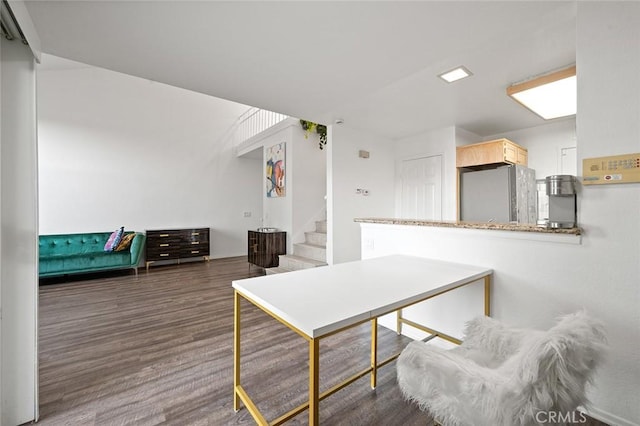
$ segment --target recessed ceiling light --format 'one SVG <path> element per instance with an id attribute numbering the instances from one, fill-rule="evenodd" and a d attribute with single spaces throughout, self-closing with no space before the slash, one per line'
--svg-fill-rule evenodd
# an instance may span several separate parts
<path id="1" fill-rule="evenodd" d="M 518 102 L 541 117 L 546 120 L 568 116 L 576 114 L 577 108 L 577 90 L 576 67 L 572 67 L 536 78 L 525 82 L 510 86 L 507 90 L 507 94 L 512 97 Z"/>
<path id="2" fill-rule="evenodd" d="M 441 74 L 437 76 L 449 83 L 468 77 L 473 74 L 469 70 L 462 66 L 459 67 Z"/>

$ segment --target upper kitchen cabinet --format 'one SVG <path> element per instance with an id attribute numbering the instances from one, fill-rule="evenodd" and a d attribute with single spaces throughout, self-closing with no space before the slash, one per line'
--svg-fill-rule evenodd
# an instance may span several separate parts
<path id="1" fill-rule="evenodd" d="M 505 138 L 457 147 L 456 150 L 456 167 L 470 167 L 483 165 L 504 163 L 511 164 L 528 165 L 528 154 L 527 149 Z"/>

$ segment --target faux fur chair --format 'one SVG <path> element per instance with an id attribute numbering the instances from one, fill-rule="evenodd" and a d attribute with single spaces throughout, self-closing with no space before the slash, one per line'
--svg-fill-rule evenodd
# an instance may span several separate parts
<path id="1" fill-rule="evenodd" d="M 601 364 L 605 349 L 605 339 L 602 325 L 582 311 L 562 317 L 549 331 L 511 329 L 488 317 L 479 317 L 466 324 L 464 344 L 450 350 L 445 350 L 417 341 L 411 343 L 404 349 L 397 362 L 398 381 L 405 398 L 414 402 L 434 416 L 435 420 L 446 426 L 521 426 L 555 422 L 550 420 L 565 419 L 579 406 L 587 403 L 586 386 L 592 379 L 596 367 Z"/>

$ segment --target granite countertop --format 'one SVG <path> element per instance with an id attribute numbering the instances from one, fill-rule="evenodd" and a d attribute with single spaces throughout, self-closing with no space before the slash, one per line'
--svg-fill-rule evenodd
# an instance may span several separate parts
<path id="1" fill-rule="evenodd" d="M 444 227 L 455 228 L 494 230 L 542 233 L 578 235 L 582 235 L 582 229 L 577 227 L 575 228 L 550 228 L 539 225 L 498 223 L 488 222 L 473 222 L 451 221 L 435 221 L 408 219 L 392 218 L 355 218 L 354 221 L 360 223 L 387 224 L 399 225 L 418 226 Z"/>

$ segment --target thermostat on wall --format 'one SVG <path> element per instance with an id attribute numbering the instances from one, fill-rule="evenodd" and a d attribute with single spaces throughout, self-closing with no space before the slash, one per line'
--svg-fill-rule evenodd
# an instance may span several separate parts
<path id="1" fill-rule="evenodd" d="M 627 183 L 640 182 L 640 152 L 634 154 L 630 154 L 614 156 L 583 159 L 583 178 L 582 180 L 584 185 Z"/>

